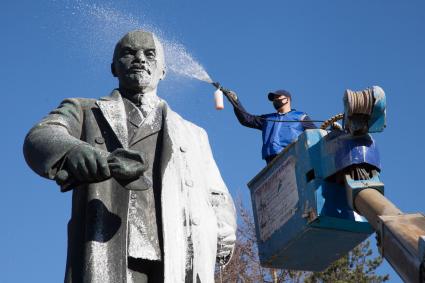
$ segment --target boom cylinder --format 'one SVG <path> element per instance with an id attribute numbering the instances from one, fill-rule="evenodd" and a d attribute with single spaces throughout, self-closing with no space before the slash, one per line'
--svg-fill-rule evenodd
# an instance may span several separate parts
<path id="1" fill-rule="evenodd" d="M 366 188 L 356 194 L 354 201 L 356 211 L 365 217 L 377 233 L 378 246 L 381 254 L 392 266 L 404 281 L 414 283 L 425 282 L 425 216 L 419 213 L 413 214 L 405 214 L 377 190 L 370 188 Z"/>
<path id="2" fill-rule="evenodd" d="M 369 223 L 376 231 L 378 227 L 379 216 L 388 215 L 400 215 L 403 213 L 397 207 L 377 190 L 368 188 L 360 191 L 357 195 L 354 201 L 355 209 L 368 220 Z"/>

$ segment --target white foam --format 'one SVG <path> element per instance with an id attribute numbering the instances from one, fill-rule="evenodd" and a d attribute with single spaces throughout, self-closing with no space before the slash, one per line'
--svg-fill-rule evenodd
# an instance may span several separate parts
<path id="1" fill-rule="evenodd" d="M 137 16 L 122 11 L 112 6 L 88 3 L 88 1 L 80 0 L 74 0 L 67 7 L 80 21 L 78 29 L 85 32 L 78 33 L 78 37 L 84 37 L 83 40 L 88 46 L 91 56 L 95 58 L 103 58 L 99 60 L 112 57 L 112 52 L 115 44 L 123 35 L 129 31 L 137 29 L 143 29 L 155 33 L 162 43 L 164 48 L 167 70 L 175 75 L 199 80 L 211 83 L 212 81 L 210 77 L 204 68 L 188 51 L 183 44 L 174 40 L 168 39 L 159 28 L 149 23 L 144 15 L 141 13 Z"/>

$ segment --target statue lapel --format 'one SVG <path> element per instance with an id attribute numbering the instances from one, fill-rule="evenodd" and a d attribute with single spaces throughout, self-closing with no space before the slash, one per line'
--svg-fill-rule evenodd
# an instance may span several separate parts
<path id="1" fill-rule="evenodd" d="M 118 90 L 114 90 L 110 96 L 104 97 L 100 99 L 96 102 L 103 115 L 113 131 L 117 138 L 120 142 L 123 148 L 128 148 L 127 117 L 125 110 L 124 104 L 121 96 Z"/>
<path id="2" fill-rule="evenodd" d="M 148 113 L 146 117 L 139 126 L 138 130 L 129 142 L 129 147 L 130 147 L 139 141 L 145 138 L 146 137 L 156 133 L 161 130 L 162 126 L 162 113 L 163 103 L 159 102 L 154 109 L 153 109 Z"/>

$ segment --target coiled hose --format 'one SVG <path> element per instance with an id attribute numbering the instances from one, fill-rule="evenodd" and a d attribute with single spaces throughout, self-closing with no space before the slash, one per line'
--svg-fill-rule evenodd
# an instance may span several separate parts
<path id="1" fill-rule="evenodd" d="M 342 128 L 339 124 L 335 123 L 336 121 L 341 120 L 344 118 L 344 114 L 342 113 L 338 113 L 340 114 L 335 115 L 328 119 L 324 121 L 320 127 L 320 129 L 324 130 L 330 126 L 332 126 L 340 130 L 342 130 Z"/>
<path id="2" fill-rule="evenodd" d="M 344 102 L 347 102 L 348 106 L 348 116 L 355 114 L 360 114 L 371 115 L 374 103 L 373 98 L 373 88 L 369 88 L 361 91 L 354 91 L 347 89 L 344 95 Z"/>
<path id="3" fill-rule="evenodd" d="M 344 101 L 347 108 L 347 115 L 349 116 L 361 114 L 362 115 L 371 115 L 373 108 L 374 103 L 373 92 L 373 88 L 369 88 L 364 90 L 358 91 L 354 91 L 347 89 L 344 95 Z M 342 127 L 338 124 L 334 122 L 344 119 L 344 114 L 340 113 L 332 117 L 321 124 L 320 129 L 325 129 L 330 126 L 342 130 Z"/>

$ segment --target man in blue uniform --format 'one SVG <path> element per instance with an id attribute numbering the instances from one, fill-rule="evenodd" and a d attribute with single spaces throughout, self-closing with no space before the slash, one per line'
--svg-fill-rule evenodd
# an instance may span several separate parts
<path id="1" fill-rule="evenodd" d="M 317 128 L 306 113 L 295 110 L 291 108 L 291 94 L 285 90 L 278 90 L 268 93 L 268 98 L 272 103 L 277 112 L 263 115 L 253 115 L 247 112 L 242 105 L 236 94 L 232 91 L 221 88 L 223 92 L 233 106 L 235 114 L 240 123 L 244 126 L 251 128 L 262 130 L 262 138 L 263 142 L 262 149 L 262 157 L 268 164 L 287 146 L 291 143 L 297 140 L 298 137 L 304 130 Z"/>

